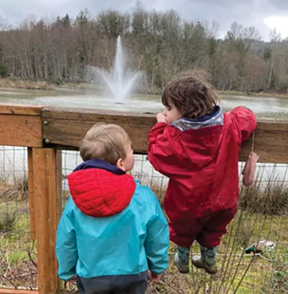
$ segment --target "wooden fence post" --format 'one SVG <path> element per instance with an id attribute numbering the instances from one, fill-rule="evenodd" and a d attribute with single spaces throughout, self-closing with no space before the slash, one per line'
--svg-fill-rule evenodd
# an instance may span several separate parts
<path id="1" fill-rule="evenodd" d="M 37 259 L 38 285 L 38 294 L 56 294 L 59 290 L 59 285 L 60 285 L 57 273 L 57 263 L 55 251 L 57 224 L 58 226 L 59 210 L 57 214 L 57 202 L 59 202 L 59 195 L 60 189 L 56 187 L 63 183 L 61 180 L 59 184 L 59 170 L 61 166 L 61 156 L 57 156 L 56 150 L 51 148 L 33 148 L 32 153 L 34 188 L 35 212 L 36 229 Z"/>

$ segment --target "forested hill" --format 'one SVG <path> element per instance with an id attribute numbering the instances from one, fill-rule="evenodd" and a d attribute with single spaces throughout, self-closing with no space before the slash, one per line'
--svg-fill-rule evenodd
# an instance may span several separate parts
<path id="1" fill-rule="evenodd" d="M 270 42 L 263 42 L 255 27 L 244 27 L 234 22 L 224 38 L 220 39 L 217 34 L 219 27 L 216 22 L 209 23 L 205 22 L 184 21 L 175 11 L 159 12 L 146 10 L 139 4 L 129 12 L 123 13 L 112 10 L 102 12 L 97 15 L 93 15 L 87 11 L 81 11 L 74 20 L 67 15 L 49 19 L 36 20 L 32 18 L 24 20 L 18 27 L 13 27 L 3 21 L 0 27 L 0 73 L 1 77 L 12 76 L 30 80 L 43 80 L 56 83 L 67 82 L 78 82 L 83 81 L 85 74 L 85 65 L 91 65 L 109 69 L 113 64 L 117 36 L 121 35 L 128 57 L 129 65 L 132 69 L 145 71 L 147 78 L 147 86 L 150 91 L 156 91 L 162 88 L 173 76 L 181 71 L 198 68 L 205 70 L 208 74 L 214 86 L 220 90 L 232 90 L 252 92 L 267 91 L 286 92 L 288 87 L 288 40 L 282 40 L 276 32 L 272 32 Z"/>

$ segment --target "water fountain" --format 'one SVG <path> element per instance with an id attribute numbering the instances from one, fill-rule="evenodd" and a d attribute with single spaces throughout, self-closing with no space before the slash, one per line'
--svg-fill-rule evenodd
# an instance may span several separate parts
<path id="1" fill-rule="evenodd" d="M 143 72 L 137 71 L 132 71 L 126 68 L 126 61 L 121 41 L 121 37 L 119 35 L 117 39 L 116 52 L 115 57 L 114 66 L 109 72 L 104 69 L 98 67 L 88 66 L 88 74 L 91 76 L 95 76 L 100 75 L 106 86 L 112 93 L 116 103 L 124 103 L 126 96 L 132 91 L 135 86 L 137 81 L 141 78 Z"/>

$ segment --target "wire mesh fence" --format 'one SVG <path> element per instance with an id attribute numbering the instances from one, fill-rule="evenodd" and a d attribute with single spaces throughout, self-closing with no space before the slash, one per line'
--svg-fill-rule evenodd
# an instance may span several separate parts
<path id="1" fill-rule="evenodd" d="M 159 283 L 149 286 L 147 293 L 216 293 L 288 293 L 288 165 L 258 163 L 255 183 L 249 188 L 242 186 L 240 177 L 240 190 L 241 194 L 238 212 L 235 218 L 228 227 L 228 232 L 223 238 L 221 244 L 218 248 L 217 261 L 219 271 L 215 276 L 211 276 L 191 266 L 189 275 L 180 275 L 173 265 L 173 258 L 176 248 L 172 242 L 169 250 L 170 262 L 169 268 Z M 27 148 L 7 147 L 0 147 L 0 211 L 1 215 L 0 226 L 0 287 L 20 287 L 31 289 L 36 287 L 37 269 L 35 244 L 30 239 L 28 194 L 27 189 Z M 168 180 L 152 168 L 145 155 L 135 155 L 135 166 L 131 174 L 143 184 L 150 186 L 162 203 L 167 186 Z M 63 208 L 69 196 L 67 177 L 82 160 L 77 151 L 62 151 L 62 190 Z M 253 243 L 264 245 L 257 247 L 256 254 L 247 253 Z M 199 247 L 196 241 L 191 250 L 191 256 L 199 253 Z M 75 291 L 75 285 L 66 284 L 66 290 L 71 292 Z M 244 164 L 239 163 L 239 177 Z M 8 220 L 12 218 L 10 226 Z"/>
<path id="2" fill-rule="evenodd" d="M 258 163 L 257 166 L 255 183 L 251 187 L 247 188 L 241 185 L 241 172 L 245 163 L 239 162 L 239 177 L 241 197 L 239 203 L 239 210 L 233 222 L 229 225 L 228 232 L 223 238 L 221 244 L 218 248 L 217 262 L 220 270 L 216 276 L 211 276 L 191 266 L 191 272 L 188 276 L 179 274 L 173 265 L 173 259 L 176 248 L 172 242 L 169 251 L 170 261 L 170 267 L 158 285 L 149 285 L 148 293 L 216 293 L 288 293 L 288 220 L 287 216 L 288 208 L 288 166 L 283 164 L 276 164 Z M 131 174 L 142 183 L 149 186 L 154 192 L 162 203 L 169 180 L 154 170 L 145 155 L 135 155 L 135 166 Z M 79 152 L 63 151 L 63 169 L 64 179 L 81 161 Z M 264 245 L 254 254 L 245 253 L 246 248 L 260 241 L 270 241 L 259 243 Z M 67 180 L 63 184 L 65 202 L 69 194 Z M 191 255 L 200 254 L 199 246 L 195 243 L 192 248 Z M 271 243 L 273 248 L 269 247 Z"/>
<path id="3" fill-rule="evenodd" d="M 10 288 L 35 289 L 37 286 L 37 268 L 35 242 L 30 239 L 29 213 L 28 194 L 28 185 L 27 178 L 28 174 L 27 165 L 27 149 L 20 147 L 8 147 L 0 146 L 0 288 Z"/>

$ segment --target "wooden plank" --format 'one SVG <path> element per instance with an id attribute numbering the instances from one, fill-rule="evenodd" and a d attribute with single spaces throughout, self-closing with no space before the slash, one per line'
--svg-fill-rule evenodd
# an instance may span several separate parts
<path id="1" fill-rule="evenodd" d="M 44 125 L 43 130 L 43 139 L 48 143 L 60 145 L 65 145 L 69 146 L 78 147 L 85 134 L 98 120 L 90 121 L 81 121 L 59 120 L 49 120 L 49 127 Z M 141 125 L 141 130 L 139 124 L 126 124 L 128 123 L 117 123 L 122 126 L 129 135 L 132 142 L 135 153 L 146 153 L 147 151 L 148 142 L 147 135 L 151 127 L 150 125 Z M 107 116 L 105 122 L 109 122 L 111 121 Z"/>
<path id="2" fill-rule="evenodd" d="M 153 127 L 156 122 L 155 115 L 136 113 L 130 113 L 111 111 L 79 109 L 54 109 L 46 108 L 42 110 L 43 130 L 43 138 L 47 143 L 54 144 L 58 146 L 68 146 L 78 148 L 80 143 L 88 129 L 97 122 L 102 122 L 119 124 L 126 130 L 130 137 L 133 144 L 134 153 L 146 154 L 148 146 L 148 132 Z M 288 163 L 287 149 L 288 143 L 288 121 L 281 121 L 259 120 L 255 135 L 255 143 L 254 150 L 260 157 L 259 162 L 278 163 Z M 252 136 L 247 141 L 243 143 L 242 149 L 239 157 L 239 161 L 246 161 L 252 147 Z"/>
<path id="3" fill-rule="evenodd" d="M 38 291 L 31 290 L 27 290 L 13 289 L 0 289 L 0 294 L 38 294 Z"/>
<path id="4" fill-rule="evenodd" d="M 61 217 L 63 211 L 63 207 L 62 202 L 63 202 L 62 195 L 62 151 L 60 150 L 56 150 L 56 212 L 57 226 L 58 228 L 58 223 Z"/>
<path id="5" fill-rule="evenodd" d="M 35 215 L 35 207 L 34 180 L 33 165 L 33 161 L 32 148 L 28 148 L 28 196 L 29 206 L 30 226 L 30 236 L 31 240 L 36 240 L 36 234 Z"/>
<path id="6" fill-rule="evenodd" d="M 259 162 L 275 163 L 279 163 L 288 164 L 288 158 L 287 154 L 288 146 L 288 122 L 259 121 L 257 124 L 257 128 L 255 132 L 255 137 L 254 150 L 260 157 Z M 239 158 L 240 162 L 246 160 L 251 150 L 252 146 L 252 136 L 247 140 L 247 141 L 243 143 L 241 152 Z"/>
<path id="7" fill-rule="evenodd" d="M 147 114 L 124 112 L 101 110 L 94 109 L 90 110 L 84 109 L 79 110 L 71 109 L 64 109 L 46 108 L 42 110 L 43 130 L 43 138 L 47 143 L 78 148 L 81 141 L 88 130 L 97 122 L 113 123 L 122 126 L 128 133 L 132 142 L 135 153 L 147 153 L 147 134 L 156 122 L 155 116 Z"/>
<path id="8" fill-rule="evenodd" d="M 96 118 L 100 120 L 104 120 L 108 116 L 111 121 L 118 121 L 116 122 L 126 121 L 133 122 L 134 118 L 136 117 L 138 121 L 145 123 L 146 119 L 152 120 L 155 124 L 156 120 L 155 115 L 148 113 L 116 111 L 111 110 L 95 109 L 83 109 L 51 107 L 47 107 L 41 110 L 41 116 L 44 118 L 58 119 L 79 120 L 88 121 L 92 121 Z"/>
<path id="9" fill-rule="evenodd" d="M 55 251 L 57 222 L 57 190 L 56 185 L 57 173 L 56 169 L 57 165 L 56 149 L 40 148 L 33 148 L 32 154 L 33 160 L 34 182 L 34 191 L 36 203 L 36 233 L 37 245 L 38 279 L 38 290 L 39 294 L 56 294 L 59 288 L 59 282 L 57 274 L 57 263 Z"/>
<path id="10" fill-rule="evenodd" d="M 39 116 L 40 116 L 42 108 L 46 107 L 44 106 L 35 106 L 27 105 L 9 104 L 0 104 L 0 114 L 19 115 Z"/>
<path id="11" fill-rule="evenodd" d="M 0 145 L 15 146 L 38 147 L 42 147 L 42 135 L 41 116 L 14 115 L 0 114 L 0 128 L 1 132 L 0 141 Z"/>

